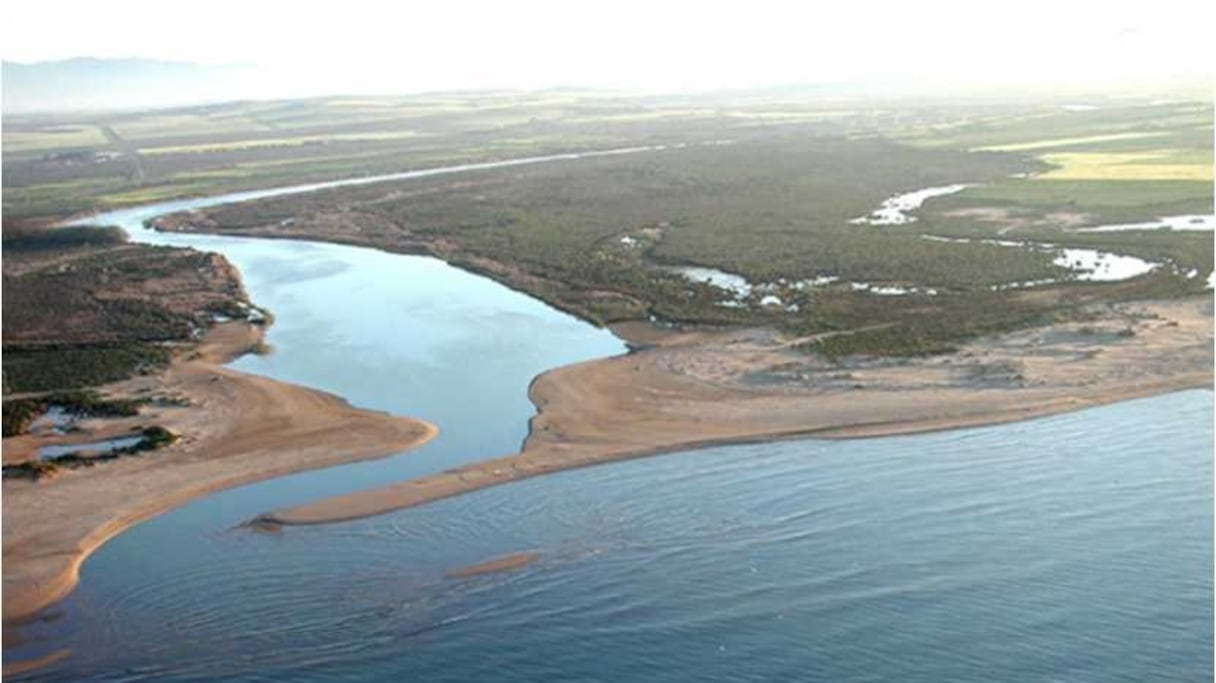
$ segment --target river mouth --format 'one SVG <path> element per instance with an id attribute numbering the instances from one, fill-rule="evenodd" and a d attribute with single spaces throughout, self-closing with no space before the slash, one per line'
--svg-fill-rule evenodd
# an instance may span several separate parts
<path id="1" fill-rule="evenodd" d="M 701 680 L 778 679 L 796 669 L 806 681 L 897 679 L 913 674 L 926 680 L 1037 679 L 1066 670 L 1085 671 L 1087 680 L 1197 680 L 1210 672 L 1211 430 L 1211 392 L 1191 391 L 999 427 L 852 442 L 790 442 L 702 450 L 533 479 L 379 517 L 334 526 L 297 528 L 272 536 L 221 530 L 198 519 L 161 517 L 119 538 L 90 561 L 82 588 L 63 608 L 79 630 L 64 634 L 74 656 L 47 669 L 39 680 L 385 680 L 408 674 L 431 680 L 542 680 L 547 671 L 563 680 L 678 680 L 692 672 Z M 540 554 L 534 563 L 512 572 L 453 577 L 450 570 L 531 549 Z M 238 514 L 249 506 L 232 490 L 215 497 Z M 161 556 L 141 554 L 138 533 L 151 534 Z M 217 501 L 208 498 L 182 510 L 197 515 Z M 968 656 L 949 654 L 962 639 Z"/>
<path id="2" fill-rule="evenodd" d="M 431 680 L 591 678 L 736 680 L 746 677 L 855 680 L 863 677 L 973 680 L 983 674 L 1022 680 L 1112 661 L 1094 680 L 1126 676 L 1186 679 L 1209 676 L 1211 605 L 1210 558 L 1210 392 L 1190 392 L 1022 424 L 925 436 L 832 444 L 808 441 L 699 451 L 548 477 L 363 521 L 265 536 L 238 526 L 262 511 L 409 478 L 517 449 L 533 412 L 526 386 L 543 369 L 625 351 L 614 337 L 490 281 L 428 258 L 314 243 L 152 233 L 142 227 L 151 209 L 117 215 L 137 240 L 220 251 L 241 270 L 252 300 L 277 316 L 268 338 L 276 353 L 239 359 L 234 368 L 341 394 L 356 405 L 426 419 L 442 429 L 433 443 L 403 456 L 296 475 L 221 492 L 138 526 L 104 546 L 85 565 L 80 588 L 59 609 L 70 618 L 35 627 L 32 638 L 69 646 L 74 656 L 32 677 L 47 680 L 382 680 L 410 676 Z M 444 579 L 449 569 L 537 547 L 540 559 L 520 572 Z M 1158 626 L 1136 617 L 1152 607 L 1165 615 Z M 972 656 L 927 656 L 952 650 L 964 639 Z"/>
<path id="3" fill-rule="evenodd" d="M 250 300 L 276 315 L 265 339 L 274 353 L 242 356 L 228 365 L 234 369 L 336 394 L 359 407 L 425 420 L 439 427 L 441 434 L 423 447 L 395 457 L 282 477 L 204 498 L 124 532 L 85 560 L 78 590 L 51 612 L 77 615 L 77 601 L 105 591 L 106 557 L 117 556 L 135 562 L 121 572 L 148 573 L 159 568 L 146 566 L 164 541 L 157 528 L 210 533 L 233 528 L 270 500 L 289 505 L 420 476 L 465 463 L 515 452 L 527 434 L 529 420 L 535 411 L 526 392 L 534 376 L 555 367 L 627 352 L 617 337 L 486 278 L 463 271 L 434 258 L 323 243 L 154 232 L 145 226 L 156 216 L 225 203 L 350 184 L 337 182 L 172 202 L 115 211 L 71 221 L 81 225 L 121 225 L 135 242 L 221 252 L 239 271 Z M 71 639 L 80 620 L 68 618 L 33 627 L 24 647 L 6 649 L 6 659 L 33 659 Z M 416 172 L 405 178 L 445 172 L 468 172 L 519 164 L 572 161 L 578 154 Z M 355 180 L 361 183 L 401 178 L 401 173 L 383 178 Z M 239 499 L 250 511 L 233 515 Z M 42 628 L 53 630 L 54 637 L 38 637 Z M 604 153 L 639 153 L 649 147 Z M 89 628 L 114 628 L 94 623 Z"/>

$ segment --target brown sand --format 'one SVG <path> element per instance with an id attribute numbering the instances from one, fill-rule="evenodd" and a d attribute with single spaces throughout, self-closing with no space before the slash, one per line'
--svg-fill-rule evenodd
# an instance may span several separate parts
<path id="1" fill-rule="evenodd" d="M 526 551 L 503 556 L 480 563 L 450 570 L 444 573 L 446 578 L 463 578 L 485 574 L 511 571 L 528 565 L 534 562 L 540 557 L 540 553 L 535 551 Z"/>
<path id="2" fill-rule="evenodd" d="M 659 344 L 638 353 L 560 368 L 537 377 L 529 393 L 538 410 L 522 453 L 476 463 L 413 480 L 271 512 L 258 519 L 265 524 L 315 524 L 362 518 L 545 473 L 696 447 L 799 437 L 849 438 L 902 434 L 1015 421 L 1187 388 L 1211 388 L 1213 377 L 1212 299 L 1205 297 L 1186 301 L 1157 302 L 1101 307 L 1094 321 L 1051 326 L 979 341 L 954 354 L 913 361 L 872 360 L 839 366 L 792 351 L 787 342 L 764 330 L 657 336 L 647 341 Z"/>
<path id="3" fill-rule="evenodd" d="M 125 431 L 138 424 L 160 424 L 183 436 L 171 448 L 141 457 L 121 458 L 92 468 L 69 470 L 49 481 L 6 480 L 3 484 L 3 617 L 6 623 L 30 615 L 65 596 L 76 585 L 79 566 L 92 551 L 123 530 L 164 511 L 217 490 L 298 471 L 388 455 L 420 445 L 434 436 L 436 428 L 424 422 L 356 409 L 336 396 L 230 370 L 216 365 L 248 350 L 260 342 L 260 328 L 231 322 L 211 329 L 194 359 L 178 361 L 159 377 L 140 378 L 106 388 L 109 393 L 138 396 L 147 391 L 187 397 L 192 405 L 151 409 L 139 417 L 111 421 L 100 430 Z"/>

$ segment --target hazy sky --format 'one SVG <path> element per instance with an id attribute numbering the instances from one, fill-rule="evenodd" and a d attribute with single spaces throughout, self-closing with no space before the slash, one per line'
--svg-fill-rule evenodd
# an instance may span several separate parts
<path id="1" fill-rule="evenodd" d="M 829 2 L 677 2 L 618 0 L 597 3 L 451 0 L 426 2 L 211 0 L 204 2 L 7 0 L 2 4 L 3 58 L 18 62 L 77 56 L 138 57 L 220 64 L 242 63 L 274 68 L 299 85 L 344 84 L 348 90 L 411 89 L 580 85 L 634 89 L 686 89 L 865 79 L 913 79 L 925 86 L 957 81 L 1118 83 L 1213 73 L 1216 2 L 1174 0 L 1082 2 L 1077 0 L 913 1 L 833 0 Z"/>

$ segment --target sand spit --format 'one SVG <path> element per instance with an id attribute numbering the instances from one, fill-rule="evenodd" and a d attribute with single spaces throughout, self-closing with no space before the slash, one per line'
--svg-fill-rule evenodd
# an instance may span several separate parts
<path id="1" fill-rule="evenodd" d="M 104 388 L 114 395 L 140 395 L 148 391 L 187 398 L 190 406 L 149 408 L 139 417 L 115 421 L 108 429 L 127 429 L 138 424 L 160 424 L 183 436 L 172 448 L 142 457 L 124 458 L 92 468 L 69 471 L 49 481 L 6 480 L 3 484 L 3 618 L 6 623 L 28 616 L 66 596 L 75 586 L 80 565 L 91 552 L 129 527 L 183 503 L 221 489 L 303 470 L 390 455 L 422 444 L 434 436 L 436 428 L 424 422 L 356 409 L 337 396 L 241 373 L 217 365 L 258 345 L 262 328 L 243 323 L 228 323 L 212 328 L 195 355 L 174 363 L 162 376 L 139 378 Z"/>
<path id="2" fill-rule="evenodd" d="M 538 410 L 522 452 L 371 490 L 335 497 L 262 515 L 259 524 L 320 524 L 355 519 L 410 507 L 487 487 L 547 473 L 704 446 L 802 437 L 853 438 L 901 434 L 1016 421 L 1188 388 L 1211 388 L 1213 379 L 1212 299 L 1204 297 L 1188 300 L 1102 306 L 1087 322 L 1059 324 L 977 341 L 952 354 L 917 360 L 873 359 L 833 363 L 793 351 L 787 341 L 765 330 L 653 335 L 646 341 L 655 345 L 637 353 L 560 368 L 538 376 L 529 393 Z"/>
<path id="3" fill-rule="evenodd" d="M 464 578 L 486 574 L 512 571 L 528 565 L 539 559 L 541 553 L 534 551 L 527 551 L 506 555 L 476 564 L 450 570 L 444 573 L 445 578 Z"/>

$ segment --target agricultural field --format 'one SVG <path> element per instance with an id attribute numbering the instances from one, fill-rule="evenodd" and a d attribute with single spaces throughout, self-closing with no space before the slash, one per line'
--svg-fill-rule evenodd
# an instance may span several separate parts
<path id="1" fill-rule="evenodd" d="M 12 131 L 5 131 L 3 138 L 3 152 L 5 156 L 46 153 L 58 150 L 89 149 L 107 149 L 109 141 L 97 125 L 75 125 L 59 126 L 51 125 L 47 126 L 25 128 Z"/>
<path id="2" fill-rule="evenodd" d="M 997 123 L 975 123 L 934 136 L 912 135 L 905 138 L 911 144 L 936 147 L 944 145 L 1031 155 L 1049 166 L 1046 171 L 1027 178 L 1012 178 L 977 186 L 937 203 L 936 208 L 943 209 L 990 204 L 1043 214 L 1066 211 L 1085 216 L 1086 223 L 1135 222 L 1174 214 L 1208 214 L 1212 213 L 1213 151 L 1213 113 L 1210 103 L 1137 103 L 1115 102 L 1079 110 L 1060 110 Z"/>
<path id="3" fill-rule="evenodd" d="M 442 164 L 633 144 L 639 139 L 656 136 L 671 140 L 712 136 L 722 127 L 721 117 L 694 121 L 676 111 L 659 110 L 632 102 L 581 94 L 490 94 L 464 97 L 452 95 L 364 100 L 346 98 L 267 103 L 240 103 L 168 111 L 54 119 L 7 117 L 4 135 L 5 215 L 12 217 L 60 215 L 172 197 L 197 195 L 363 174 L 385 173 Z"/>
<path id="4" fill-rule="evenodd" d="M 627 97 L 600 92 L 562 89 L 529 93 L 465 93 L 372 98 L 328 98 L 274 102 L 243 102 L 147 112 L 6 117 L 4 133 L 4 214 L 9 217 L 55 216 L 164 198 L 209 194 L 275 185 L 408 170 L 443 164 L 645 144 L 675 144 L 791 133 L 866 136 L 949 127 L 1007 109 L 984 103 L 944 109 L 937 102 L 875 101 L 855 96 L 824 98 L 816 94 Z"/>

